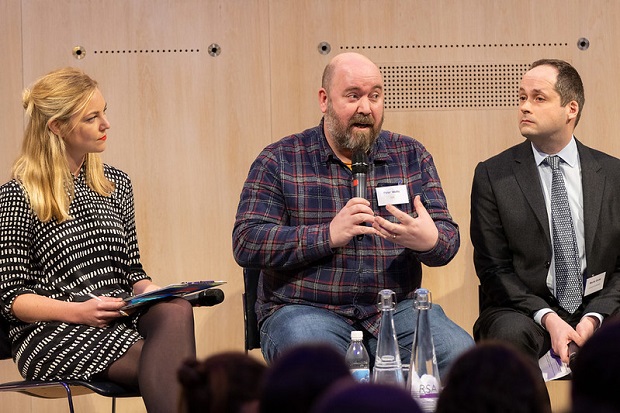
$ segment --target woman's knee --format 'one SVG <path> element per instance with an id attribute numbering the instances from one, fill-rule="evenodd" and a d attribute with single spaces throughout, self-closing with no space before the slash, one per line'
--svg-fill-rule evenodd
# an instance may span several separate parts
<path id="1" fill-rule="evenodd" d="M 186 300 L 182 298 L 175 298 L 168 301 L 165 301 L 154 305 L 153 308 L 155 311 L 175 316 L 184 317 L 193 316 L 193 308 L 191 304 Z"/>
<path id="2" fill-rule="evenodd" d="M 172 327 L 177 328 L 185 326 L 193 329 L 194 324 L 193 313 L 193 308 L 187 300 L 180 298 L 176 298 L 171 300 L 155 304 L 148 309 L 140 318 L 139 327 L 151 329 L 154 328 L 167 328 Z"/>

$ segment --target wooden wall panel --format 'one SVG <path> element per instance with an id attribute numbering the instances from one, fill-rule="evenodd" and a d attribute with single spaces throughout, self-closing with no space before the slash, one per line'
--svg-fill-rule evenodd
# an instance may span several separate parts
<path id="1" fill-rule="evenodd" d="M 2 133 L 0 140 L 0 181 L 4 182 L 9 179 L 11 166 L 21 144 L 22 122 L 21 90 L 22 80 L 21 4 L 21 0 L 1 0 L 0 5 L 0 54 L 3 58 L 2 70 L 0 68 L 0 122 Z M 30 398 L 17 394 L 0 394 L 0 405 L 14 407 L 13 411 L 19 411 L 30 412 Z M 2 360 L 0 364 L 0 381 L 5 382 L 20 379 L 20 376 L 12 360 Z"/>
<path id="2" fill-rule="evenodd" d="M 0 5 L 0 56 L 3 56 L 3 61 L 0 78 L 0 117 L 2 128 L 2 137 L 0 145 L 0 181 L 7 181 L 10 175 L 10 169 L 21 143 L 22 123 L 21 89 L 22 79 L 21 17 L 21 0 L 1 0 Z"/>
<path id="3" fill-rule="evenodd" d="M 242 347 L 241 272 L 232 257 L 230 237 L 240 190 L 251 162 L 267 143 L 318 124 L 321 117 L 317 97 L 323 67 L 336 53 L 354 50 L 365 54 L 382 66 L 427 65 L 442 69 L 450 65 L 527 64 L 543 56 L 570 60 L 582 74 L 586 91 L 585 113 L 575 134 L 585 143 L 620 157 L 620 142 L 615 137 L 615 115 L 618 111 L 618 48 L 620 3 L 610 0 L 592 3 L 582 0 L 523 1 L 516 3 L 487 0 L 324 0 L 302 1 L 274 0 L 112 0 L 92 1 L 70 0 L 0 0 L 0 53 L 5 56 L 0 83 L 0 120 L 5 134 L 0 142 L 0 175 L 7 179 L 22 138 L 21 89 L 51 69 L 69 65 L 80 67 L 100 82 L 112 127 L 104 160 L 128 172 L 134 181 L 140 244 L 146 269 L 160 284 L 203 278 L 227 279 L 225 303 L 215 308 L 195 310 L 199 356 Z M 517 127 L 515 107 L 387 109 L 385 128 L 415 137 L 426 145 L 435 158 L 452 212 L 461 229 L 461 251 L 447 267 L 425 270 L 424 283 L 452 318 L 469 331 L 477 315 L 477 286 L 469 237 L 469 193 L 475 164 L 522 140 Z M 32 401 L 24 396 L 1 394 L 0 402 L 13 406 L 15 411 L 63 411 L 63 402 Z M 110 404 L 100 398 L 77 398 L 84 411 L 107 411 Z M 145 409 L 139 400 L 122 400 L 118 410 L 136 412 Z M 0 378 L 17 378 L 16 369 L 6 360 L 0 370 Z M 77 60 L 71 53 L 76 45 L 86 49 L 85 58 Z M 579 38 L 587 38 L 591 45 L 585 52 L 576 47 Z M 218 43 L 222 52 L 214 58 L 209 53 L 209 45 Z M 329 42 L 331 53 L 320 54 L 319 43 Z M 566 403 L 566 391 L 558 403 Z"/>

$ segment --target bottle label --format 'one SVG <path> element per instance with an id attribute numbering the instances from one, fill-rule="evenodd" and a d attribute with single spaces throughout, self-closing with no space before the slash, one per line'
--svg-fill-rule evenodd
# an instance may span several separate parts
<path id="1" fill-rule="evenodd" d="M 364 369 L 360 369 L 351 369 L 351 373 L 355 380 L 362 383 L 366 383 L 370 382 L 370 372 L 368 368 Z"/>
<path id="2" fill-rule="evenodd" d="M 424 373 L 420 379 L 414 372 L 410 372 L 411 380 L 411 395 L 418 403 L 424 412 L 434 412 L 439 397 L 440 389 L 440 383 L 433 375 L 425 374 Z"/>

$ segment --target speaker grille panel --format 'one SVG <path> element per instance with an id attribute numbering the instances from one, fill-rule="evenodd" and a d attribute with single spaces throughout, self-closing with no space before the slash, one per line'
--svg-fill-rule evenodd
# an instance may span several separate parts
<path id="1" fill-rule="evenodd" d="M 498 64 L 406 65 L 378 65 L 384 76 L 385 90 L 385 109 L 390 110 L 402 110 L 421 109 L 426 110 L 492 108 L 513 108 L 517 106 L 518 90 L 522 75 L 529 69 L 529 63 L 505 63 Z"/>

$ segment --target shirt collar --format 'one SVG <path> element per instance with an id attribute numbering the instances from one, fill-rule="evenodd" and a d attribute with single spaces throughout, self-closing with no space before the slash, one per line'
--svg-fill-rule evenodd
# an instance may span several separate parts
<path id="1" fill-rule="evenodd" d="M 577 147 L 574 135 L 569 142 L 561 151 L 556 154 L 567 164 L 571 167 L 577 167 L 579 160 L 579 156 Z M 550 155 L 540 151 L 531 143 L 531 145 L 537 167 L 544 161 L 546 157 Z"/>

